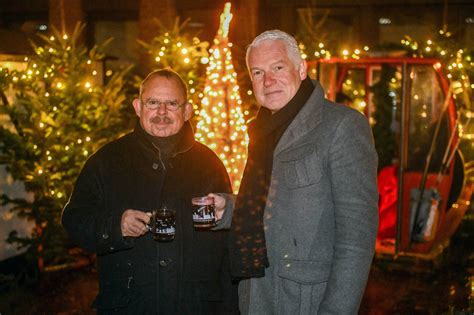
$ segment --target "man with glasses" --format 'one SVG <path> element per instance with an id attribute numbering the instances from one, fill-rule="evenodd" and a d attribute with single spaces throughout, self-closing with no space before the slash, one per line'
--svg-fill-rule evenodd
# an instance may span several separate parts
<path id="1" fill-rule="evenodd" d="M 191 198 L 205 195 L 212 191 L 231 192 L 231 187 L 228 175 L 222 163 L 210 149 L 195 141 L 189 120 L 193 111 L 192 105 L 187 101 L 187 86 L 177 73 L 164 68 L 150 73 L 141 84 L 139 98 L 133 101 L 133 106 L 139 119 L 134 131 L 104 146 L 87 161 L 78 179 L 70 199 L 63 212 L 62 222 L 72 239 L 87 250 L 97 253 L 97 262 L 99 281 L 99 294 L 94 304 L 99 314 L 117 313 L 125 314 L 237 314 L 236 291 L 230 280 L 226 244 L 228 231 L 198 231 L 193 228 Z M 176 211 L 176 231 L 174 240 L 167 242 L 156 242 L 148 230 L 152 209 L 167 207 Z"/>

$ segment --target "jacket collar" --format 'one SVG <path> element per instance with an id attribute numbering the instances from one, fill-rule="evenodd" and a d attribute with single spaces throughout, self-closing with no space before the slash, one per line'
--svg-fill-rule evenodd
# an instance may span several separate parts
<path id="1" fill-rule="evenodd" d="M 322 87 L 318 81 L 313 81 L 314 89 L 311 95 L 303 107 L 295 117 L 281 138 L 274 152 L 275 155 L 287 149 L 291 144 L 296 142 L 311 130 L 316 128 L 322 122 L 322 109 L 324 97 L 324 92 Z"/>
<path id="2" fill-rule="evenodd" d="M 183 132 L 182 138 L 176 147 L 176 150 L 173 156 L 183 153 L 191 149 L 195 142 L 194 133 L 191 125 L 189 121 L 186 121 L 183 126 L 181 131 Z M 141 126 L 139 122 L 136 123 L 133 133 L 138 139 L 140 143 L 150 149 L 157 150 L 159 149 L 153 144 L 148 135 Z"/>

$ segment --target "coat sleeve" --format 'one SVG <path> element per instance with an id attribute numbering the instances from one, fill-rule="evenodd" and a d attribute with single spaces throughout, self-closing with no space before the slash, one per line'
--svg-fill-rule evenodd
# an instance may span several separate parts
<path id="1" fill-rule="evenodd" d="M 71 196 L 63 211 L 62 215 L 61 222 L 73 241 L 88 251 L 96 253 L 100 255 L 133 247 L 133 240 L 125 239 L 122 235 L 120 226 L 121 222 L 121 218 L 120 214 L 112 215 L 113 212 L 108 210 L 105 202 L 103 177 L 101 173 L 100 161 L 95 154 L 87 161 L 78 178 Z"/>
<path id="2" fill-rule="evenodd" d="M 218 314 L 239 314 L 238 309 L 238 303 L 237 284 L 232 282 L 230 271 L 230 264 L 227 246 L 225 246 L 224 254 L 222 258 L 220 269 L 220 287 L 222 294 L 222 300 L 215 304 L 215 312 Z M 225 196 L 227 202 L 227 197 L 233 196 L 232 193 L 232 189 L 229 176 L 222 162 L 214 155 L 215 159 L 215 163 L 213 163 L 212 178 L 214 179 L 212 182 L 212 186 L 209 192 L 218 192 Z M 222 235 L 224 244 L 227 244 L 228 231 L 223 231 L 228 228 L 217 226 L 215 233 Z M 233 205 L 232 201 L 229 206 Z"/>
<path id="3" fill-rule="evenodd" d="M 214 231 L 223 230 L 229 229 L 231 224 L 235 199 L 235 195 L 232 194 L 232 187 L 230 181 L 229 176 L 225 167 L 219 158 L 213 153 L 215 160 L 216 160 L 213 166 L 212 174 L 211 176 L 216 178 L 213 184 L 213 188 L 209 191 L 220 195 L 225 198 L 226 202 L 224 213 L 222 218 L 213 229 Z"/>
<path id="4" fill-rule="evenodd" d="M 334 251 L 330 273 L 324 298 L 321 303 L 318 314 L 356 314 L 365 289 L 373 256 L 378 223 L 378 210 L 377 206 L 378 194 L 376 181 L 377 175 L 377 156 L 373 142 L 373 136 L 366 117 L 354 111 L 350 111 L 340 122 L 336 128 L 329 151 L 328 162 L 332 196 L 335 212 L 335 232 Z"/>

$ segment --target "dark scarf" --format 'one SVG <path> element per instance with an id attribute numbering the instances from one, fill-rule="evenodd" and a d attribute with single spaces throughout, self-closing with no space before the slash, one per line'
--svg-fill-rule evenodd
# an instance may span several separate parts
<path id="1" fill-rule="evenodd" d="M 264 211 L 271 179 L 273 159 L 273 153 L 282 135 L 312 94 L 314 87 L 310 79 L 306 78 L 301 84 L 297 92 L 287 105 L 272 115 L 269 109 L 261 107 L 255 120 L 249 124 L 249 138 L 248 157 L 244 172 L 242 181 L 235 205 L 231 228 L 230 247 L 231 274 L 234 278 L 264 277 L 265 272 L 264 268 L 269 266 L 266 247 L 263 220 Z"/>
<path id="2" fill-rule="evenodd" d="M 159 137 L 153 136 L 146 132 L 138 122 L 136 128 L 139 133 L 152 143 L 155 148 L 159 150 L 162 161 L 166 163 L 177 151 L 179 146 L 184 139 L 186 134 L 188 134 L 191 127 L 189 122 L 185 122 L 182 128 L 176 134 L 166 137 Z M 191 132 L 192 135 L 192 129 Z"/>
<path id="3" fill-rule="evenodd" d="M 186 121 L 180 130 L 176 134 L 166 137 L 159 137 L 153 136 L 146 132 L 138 122 L 135 128 L 138 137 L 148 150 L 151 150 L 155 155 L 158 151 L 161 162 L 162 170 L 161 176 L 163 176 L 163 183 L 160 190 L 156 192 L 157 196 L 160 201 L 159 207 L 165 206 L 169 206 L 170 202 L 175 198 L 177 188 L 175 184 L 170 184 L 174 178 L 169 175 L 170 166 L 172 168 L 173 158 L 181 152 L 191 149 L 195 142 L 193 130 L 189 121 Z"/>

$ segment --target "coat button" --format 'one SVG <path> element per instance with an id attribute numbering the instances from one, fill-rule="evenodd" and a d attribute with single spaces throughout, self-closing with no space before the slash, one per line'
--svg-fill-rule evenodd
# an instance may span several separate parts
<path id="1" fill-rule="evenodd" d="M 161 267 L 166 267 L 167 266 L 167 262 L 165 260 L 161 260 L 160 259 L 159 264 Z"/>
<path id="2" fill-rule="evenodd" d="M 157 170 L 159 166 L 157 163 L 153 163 L 152 168 L 155 170 Z"/>
<path id="3" fill-rule="evenodd" d="M 108 239 L 109 237 L 110 236 L 106 233 L 105 232 L 102 236 L 103 239 Z"/>

